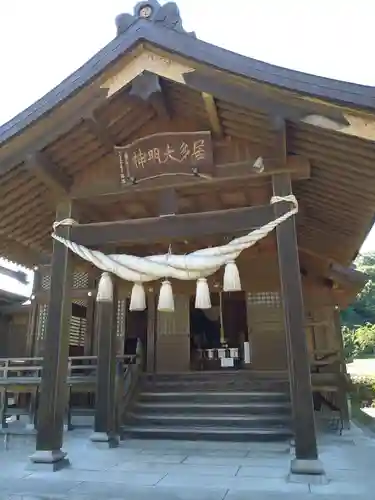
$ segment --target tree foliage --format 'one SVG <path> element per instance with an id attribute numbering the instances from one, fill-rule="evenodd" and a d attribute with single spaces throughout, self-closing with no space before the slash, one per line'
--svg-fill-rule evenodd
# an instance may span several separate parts
<path id="1" fill-rule="evenodd" d="M 354 328 L 365 325 L 366 323 L 375 324 L 375 253 L 369 253 L 358 257 L 356 264 L 357 269 L 367 274 L 370 278 L 362 290 L 358 295 L 352 305 L 342 312 L 342 324 L 350 328 Z"/>
<path id="2" fill-rule="evenodd" d="M 375 355 L 375 253 L 360 255 L 356 261 L 356 266 L 358 270 L 366 273 L 370 278 L 351 306 L 341 313 L 343 340 L 344 338 L 344 347 L 346 358 L 352 358 L 358 356 L 371 355 Z"/>
<path id="3" fill-rule="evenodd" d="M 375 355 L 375 324 L 369 324 L 369 323 L 355 329 L 351 329 L 343 325 L 342 334 L 343 332 L 344 350 L 346 359 L 349 359 L 361 356 L 370 356 Z"/>

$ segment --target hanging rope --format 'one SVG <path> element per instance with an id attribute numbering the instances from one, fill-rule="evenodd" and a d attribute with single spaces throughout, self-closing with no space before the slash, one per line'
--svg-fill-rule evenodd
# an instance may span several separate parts
<path id="1" fill-rule="evenodd" d="M 241 290 L 239 275 L 235 261 L 242 251 L 252 246 L 271 232 L 280 224 L 294 215 L 298 212 L 298 203 L 294 195 L 289 195 L 284 197 L 273 197 L 270 203 L 288 202 L 293 204 L 293 208 L 281 216 L 259 228 L 250 232 L 246 235 L 235 239 L 224 245 L 200 250 L 184 255 L 173 255 L 170 251 L 166 254 L 141 257 L 125 254 L 113 254 L 107 255 L 99 251 L 89 249 L 57 235 L 55 231 L 60 226 L 71 226 L 77 223 L 72 219 L 66 219 L 54 223 L 52 237 L 64 245 L 81 258 L 91 263 L 103 271 L 109 272 L 125 280 L 135 283 L 139 297 L 139 304 L 144 305 L 145 301 L 140 288 L 140 284 L 164 278 L 165 290 L 170 287 L 169 278 L 184 280 L 197 280 L 208 277 L 217 271 L 221 266 L 226 265 L 223 289 L 225 291 Z M 199 301 L 197 296 L 197 302 L 208 305 L 206 298 Z M 200 281 L 200 290 L 206 290 Z"/>

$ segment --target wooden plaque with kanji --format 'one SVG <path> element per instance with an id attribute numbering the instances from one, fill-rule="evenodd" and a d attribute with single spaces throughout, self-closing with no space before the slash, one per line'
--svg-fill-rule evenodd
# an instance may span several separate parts
<path id="1" fill-rule="evenodd" d="M 117 147 L 116 150 L 120 155 L 122 168 L 121 177 L 122 182 L 127 182 L 127 180 L 138 180 L 166 174 L 178 174 L 180 173 L 213 175 L 214 168 L 213 151 L 210 131 L 200 131 L 196 132 L 157 133 L 137 140 L 129 145 L 122 147 Z"/>

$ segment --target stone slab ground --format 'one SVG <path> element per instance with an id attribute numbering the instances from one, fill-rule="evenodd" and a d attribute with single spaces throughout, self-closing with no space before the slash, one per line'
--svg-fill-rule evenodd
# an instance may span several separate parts
<path id="1" fill-rule="evenodd" d="M 65 447 L 72 466 L 58 472 L 27 471 L 28 457 L 34 450 L 32 442 L 20 437 L 10 438 L 7 451 L 4 445 L 0 451 L 0 500 L 34 500 L 38 499 L 81 500 L 104 499 L 157 500 L 306 500 L 315 498 L 322 500 L 354 499 L 371 500 L 375 498 L 375 477 L 373 465 L 375 461 L 375 440 L 354 426 L 350 431 L 345 431 L 342 437 L 332 434 L 320 435 L 319 449 L 329 480 L 327 485 L 308 483 L 290 483 L 287 479 L 291 457 L 289 446 L 284 444 L 147 441 L 124 441 L 118 449 L 98 450 L 89 440 L 90 431 L 81 429 L 66 433 Z"/>

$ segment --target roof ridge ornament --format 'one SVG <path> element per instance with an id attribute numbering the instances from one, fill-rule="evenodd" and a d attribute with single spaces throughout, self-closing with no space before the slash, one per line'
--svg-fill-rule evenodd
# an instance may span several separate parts
<path id="1" fill-rule="evenodd" d="M 117 16 L 115 21 L 117 29 L 117 37 L 123 33 L 133 24 L 139 19 L 147 20 L 156 25 L 195 37 L 197 35 L 193 32 L 187 32 L 183 27 L 179 9 L 175 2 L 169 2 L 163 5 L 160 4 L 158 0 L 142 0 L 135 5 L 133 15 L 129 14 L 121 14 Z"/>

